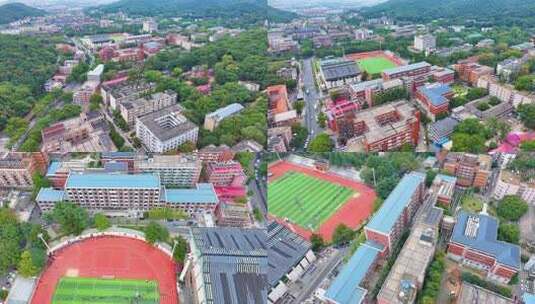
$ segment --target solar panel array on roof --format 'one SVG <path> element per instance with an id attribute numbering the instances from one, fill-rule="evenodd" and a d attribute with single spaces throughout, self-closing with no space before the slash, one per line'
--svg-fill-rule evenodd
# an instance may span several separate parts
<path id="1" fill-rule="evenodd" d="M 267 303 L 267 292 L 268 288 L 267 281 L 268 255 L 265 248 L 266 238 L 266 232 L 262 229 L 248 229 L 224 227 L 210 228 L 202 227 L 192 228 L 193 241 L 200 255 L 199 261 L 202 265 L 203 273 L 202 279 L 207 303 L 222 304 L 246 304 Z"/>
<path id="2" fill-rule="evenodd" d="M 268 238 L 267 243 L 269 260 L 268 271 L 268 277 L 269 283 L 272 287 L 297 265 L 301 262 L 312 246 L 309 242 L 273 220 L 268 226 Z"/>
<path id="3" fill-rule="evenodd" d="M 340 59 L 335 59 L 331 60 L 324 60 L 320 62 L 322 72 L 326 80 L 329 81 L 337 80 L 351 77 L 355 77 L 359 75 L 360 71 L 357 65 L 354 61 Z"/>

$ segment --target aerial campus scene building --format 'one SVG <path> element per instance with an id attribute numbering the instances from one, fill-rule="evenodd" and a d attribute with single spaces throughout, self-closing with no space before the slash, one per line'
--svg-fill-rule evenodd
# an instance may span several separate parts
<path id="1" fill-rule="evenodd" d="M 535 16 L 535 0 L 439 0 L 95 0 L 0 1 L 0 304 L 432 304 L 535 304 Z"/>

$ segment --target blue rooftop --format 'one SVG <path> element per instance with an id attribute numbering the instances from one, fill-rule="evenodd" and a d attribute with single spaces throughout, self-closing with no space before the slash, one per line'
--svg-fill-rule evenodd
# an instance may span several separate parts
<path id="1" fill-rule="evenodd" d="M 429 85 L 420 87 L 418 90 L 419 91 L 423 94 L 430 100 L 433 105 L 438 106 L 448 102 L 448 100 L 444 95 L 448 94 L 448 93 L 452 92 L 451 88 L 448 85 L 440 83 L 436 83 Z"/>
<path id="2" fill-rule="evenodd" d="M 412 64 L 401 66 L 400 66 L 394 68 L 383 70 L 383 73 L 387 75 L 391 74 L 395 74 L 412 70 L 431 66 L 430 64 L 424 61 Z"/>
<path id="3" fill-rule="evenodd" d="M 52 188 L 41 188 L 36 198 L 36 201 L 41 202 L 58 202 L 63 201 L 65 193 L 63 190 L 56 190 Z"/>
<path id="4" fill-rule="evenodd" d="M 457 223 L 454 228 L 451 239 L 452 242 L 458 243 L 485 253 L 496 258 L 499 263 L 518 269 L 520 268 L 520 246 L 497 240 L 498 221 L 494 218 L 483 214 L 471 214 L 461 210 L 457 218 Z M 471 237 L 465 234 L 466 227 L 469 216 L 479 217 L 479 227 L 474 238 Z"/>
<path id="5" fill-rule="evenodd" d="M 140 188 L 153 188 L 160 189 L 160 180 L 158 175 L 150 174 L 116 174 L 94 173 L 79 174 L 75 173 L 71 173 L 67 179 L 65 188 Z"/>
<path id="6" fill-rule="evenodd" d="M 213 185 L 209 183 L 201 183 L 197 184 L 197 188 L 193 189 L 166 189 L 165 197 L 165 201 L 171 203 L 211 203 L 216 204 L 218 203 L 218 199 L 214 189 Z"/>
<path id="7" fill-rule="evenodd" d="M 325 293 L 325 297 L 339 304 L 357 304 L 362 302 L 367 292 L 367 290 L 359 286 L 360 285 L 379 254 L 380 250 L 370 243 L 366 242 L 359 247 L 331 284 Z"/>
<path id="8" fill-rule="evenodd" d="M 437 177 L 438 177 L 450 183 L 456 183 L 457 178 L 452 176 L 441 174 L 437 174 L 436 178 Z"/>
<path id="9" fill-rule="evenodd" d="M 525 304 L 535 304 L 535 295 L 530 293 L 525 293 L 522 295 L 522 299 L 524 303 Z"/>
<path id="10" fill-rule="evenodd" d="M 47 171 L 46 176 L 50 176 L 54 175 L 57 171 L 61 164 L 60 162 L 56 161 L 52 161 L 49 166 Z"/>
<path id="11" fill-rule="evenodd" d="M 403 176 L 403 177 L 384 202 L 382 206 L 374 215 L 366 227 L 375 231 L 387 234 L 390 232 L 393 226 L 405 208 L 409 203 L 412 196 L 420 184 L 424 182 L 425 178 L 425 174 L 418 172 L 412 172 Z"/>

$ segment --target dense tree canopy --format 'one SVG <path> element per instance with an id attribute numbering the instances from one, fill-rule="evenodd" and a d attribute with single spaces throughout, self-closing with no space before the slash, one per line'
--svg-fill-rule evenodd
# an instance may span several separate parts
<path id="1" fill-rule="evenodd" d="M 60 202 L 56 203 L 53 209 L 48 216 L 52 221 L 60 225 L 60 228 L 63 233 L 68 234 L 78 235 L 82 233 L 84 229 L 88 228 L 89 221 L 89 217 L 86 210 L 72 203 L 66 202 Z"/>
<path id="2" fill-rule="evenodd" d="M 507 195 L 499 202 L 496 210 L 499 217 L 505 219 L 509 221 L 515 221 L 519 220 L 521 216 L 525 214 L 528 210 L 528 204 L 524 200 L 519 197 L 515 195 Z"/>

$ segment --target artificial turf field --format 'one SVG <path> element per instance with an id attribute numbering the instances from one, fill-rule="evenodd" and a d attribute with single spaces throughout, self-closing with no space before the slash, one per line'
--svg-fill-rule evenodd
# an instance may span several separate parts
<path id="1" fill-rule="evenodd" d="M 56 289 L 53 297 L 52 304 L 81 304 L 85 303 L 98 304 L 129 304 L 133 303 L 146 304 L 155 304 L 160 302 L 157 282 L 153 281 L 124 279 L 106 279 L 92 278 L 70 277 L 62 277 Z"/>
<path id="2" fill-rule="evenodd" d="M 361 70 L 365 70 L 368 74 L 372 75 L 376 74 L 380 74 L 383 70 L 393 68 L 398 66 L 393 62 L 386 58 L 382 57 L 368 57 L 370 58 L 365 58 L 357 60 L 358 65 Z"/>
<path id="3" fill-rule="evenodd" d="M 353 189 L 339 185 L 317 178 L 301 173 L 290 171 L 268 184 L 268 213 L 281 219 L 287 219 L 291 222 L 303 227 L 314 231 L 318 229 L 321 224 L 330 217 L 351 197 L 356 193 Z"/>

